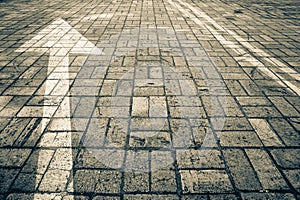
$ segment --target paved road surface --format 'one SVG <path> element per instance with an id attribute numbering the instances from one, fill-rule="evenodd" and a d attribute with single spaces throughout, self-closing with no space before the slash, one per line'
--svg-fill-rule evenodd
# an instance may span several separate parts
<path id="1" fill-rule="evenodd" d="M 0 4 L 0 199 L 91 199 L 124 200 L 153 199 L 157 200 L 190 199 L 300 199 L 300 82 L 300 27 L 299 2 L 290 0 L 285 1 L 223 0 L 204 1 L 188 0 L 118 0 L 56 1 L 2 0 Z"/>

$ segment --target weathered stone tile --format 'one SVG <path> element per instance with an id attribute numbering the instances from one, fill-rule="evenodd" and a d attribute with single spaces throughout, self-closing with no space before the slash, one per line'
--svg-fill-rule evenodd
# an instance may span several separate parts
<path id="1" fill-rule="evenodd" d="M 262 188 L 257 177 L 255 172 L 247 158 L 245 154 L 242 150 L 234 149 L 225 149 L 227 150 L 223 150 L 224 157 L 230 171 L 231 176 L 233 177 L 234 183 L 237 188 L 241 190 L 259 190 Z"/>
<path id="2" fill-rule="evenodd" d="M 169 195 L 150 194 L 134 194 L 136 195 L 129 194 L 125 194 L 124 197 L 125 200 L 139 200 L 141 199 L 146 200 L 150 200 L 154 199 L 159 200 L 179 200 L 179 197 L 176 195 L 171 194 Z"/>
<path id="3" fill-rule="evenodd" d="M 166 117 L 168 116 L 167 111 L 166 98 L 164 97 L 154 97 L 150 96 L 149 107 L 149 117 Z"/>
<path id="4" fill-rule="evenodd" d="M 133 99 L 132 112 L 132 116 L 147 117 L 149 116 L 149 99 L 146 97 L 134 97 Z"/>
<path id="5" fill-rule="evenodd" d="M 158 170 L 156 171 L 152 171 L 151 174 L 151 191 L 154 192 L 176 192 L 177 188 L 176 180 L 175 175 L 175 171 L 171 170 Z"/>
<path id="6" fill-rule="evenodd" d="M 146 131 L 144 132 L 131 132 L 130 134 L 129 145 L 133 147 L 167 147 L 171 146 L 171 142 L 170 133 L 166 132 L 159 131 L 155 132 L 150 132 Z"/>
<path id="7" fill-rule="evenodd" d="M 92 198 L 94 199 L 92 200 L 119 200 L 120 198 L 121 197 L 113 196 L 96 196 Z"/>
<path id="8" fill-rule="evenodd" d="M 81 193 L 91 193 L 89 192 L 98 193 L 118 193 L 120 189 L 120 181 L 121 173 L 117 171 L 103 170 L 102 171 L 96 170 L 77 170 L 74 176 L 74 191 Z"/>
<path id="9" fill-rule="evenodd" d="M 0 168 L 0 193 L 3 193 L 1 194 L 8 192 L 9 189 L 11 185 L 19 170 L 17 169 L 4 169 Z"/>
<path id="10" fill-rule="evenodd" d="M 30 119 L 28 118 L 15 118 L 7 125 L 5 129 L 1 131 L 0 146 L 13 146 L 15 142 L 22 133 L 22 132 L 26 126 L 27 126 L 30 121 Z"/>
<path id="11" fill-rule="evenodd" d="M 192 169 L 197 168 L 207 169 L 212 168 L 216 169 L 217 168 L 224 168 L 224 164 L 222 160 L 221 159 L 221 155 L 219 151 L 211 149 L 212 150 L 197 150 L 192 149 L 188 150 L 177 150 L 176 153 L 177 161 L 179 169 L 180 168 L 188 168 Z"/>
<path id="12" fill-rule="evenodd" d="M 95 193 L 114 193 L 116 194 L 120 192 L 120 184 L 121 174 L 119 171 L 103 170 L 105 171 L 101 171 L 99 177 L 98 176 L 98 181 L 95 188 Z"/>
<path id="13" fill-rule="evenodd" d="M 242 193 L 242 199 L 245 200 L 250 200 L 259 199 L 257 198 L 264 200 L 272 199 L 277 200 L 293 200 L 295 199 L 293 195 L 290 193 Z"/>
<path id="14" fill-rule="evenodd" d="M 130 172 L 126 172 L 124 176 L 124 191 L 127 192 L 137 192 L 135 193 L 144 192 L 149 192 L 150 190 L 149 173 L 147 172 L 132 172 L 128 171 Z"/>
<path id="15" fill-rule="evenodd" d="M 195 195 L 183 195 L 182 198 L 184 200 L 208 200 L 209 198 L 209 196 L 208 195 L 200 194 L 202 195 L 197 194 Z"/>
<path id="16" fill-rule="evenodd" d="M 283 171 L 288 180 L 292 185 L 297 192 L 299 192 L 300 190 L 300 185 L 299 181 L 300 175 L 300 170 L 298 169 L 294 169 L 296 170 L 285 170 Z"/>
<path id="17" fill-rule="evenodd" d="M 272 127 L 280 137 L 287 146 L 299 146 L 300 144 L 300 136 L 294 128 L 284 119 L 279 118 L 276 118 L 268 120 L 269 122 Z"/>
<path id="18" fill-rule="evenodd" d="M 292 168 L 290 169 L 296 168 L 300 168 L 300 149 L 274 149 L 270 151 L 275 160 L 278 165 L 284 168 Z"/>
<path id="19" fill-rule="evenodd" d="M 257 96 L 254 97 L 250 96 L 252 97 L 246 96 L 239 96 L 241 97 L 237 97 L 238 102 L 243 106 L 251 106 L 255 107 L 256 106 L 270 106 L 271 104 L 269 100 L 263 97 Z"/>
<path id="20" fill-rule="evenodd" d="M 12 189 L 24 192 L 32 192 L 36 191 L 38 184 L 41 180 L 42 179 L 42 175 L 38 174 L 28 173 L 20 173 L 12 186 Z"/>
<path id="21" fill-rule="evenodd" d="M 244 113 L 245 111 L 246 116 L 256 118 L 263 118 L 278 117 L 282 117 L 282 116 L 276 109 L 272 107 L 263 106 L 259 106 L 257 107 L 243 107 Z"/>
<path id="22" fill-rule="evenodd" d="M 181 176 L 182 186 L 183 193 L 214 193 L 231 192 L 233 189 L 227 174 L 222 170 L 203 170 L 199 171 L 195 170 L 181 170 L 180 172 Z"/>
<path id="23" fill-rule="evenodd" d="M 246 118 L 237 118 L 227 117 L 225 118 L 213 118 L 212 117 L 211 122 L 215 130 L 232 131 L 248 131 L 253 130 L 249 122 Z"/>
<path id="24" fill-rule="evenodd" d="M 248 149 L 250 150 L 246 150 L 246 152 L 253 166 L 264 189 L 286 189 L 288 188 L 286 183 L 279 171 L 271 160 L 267 153 L 265 151 L 257 149 Z"/>
<path id="25" fill-rule="evenodd" d="M 68 171 L 60 169 L 48 169 L 42 179 L 38 189 L 41 191 L 48 192 L 60 192 L 65 191 L 66 187 L 67 187 L 67 183 L 70 177 L 71 176 L 70 171 Z"/>
<path id="26" fill-rule="evenodd" d="M 280 139 L 276 134 L 271 128 L 267 122 L 266 120 L 260 119 L 249 119 L 250 122 L 255 131 L 258 135 L 260 139 L 265 146 L 283 146 L 283 145 Z"/>
<path id="27" fill-rule="evenodd" d="M 220 143 L 221 146 L 234 147 L 259 147 L 263 146 L 263 145 L 258 137 L 255 132 L 251 131 L 224 131 L 218 133 L 218 136 Z"/>
<path id="28" fill-rule="evenodd" d="M 218 194 L 216 195 L 209 195 L 209 198 L 212 200 L 225 200 L 223 199 L 228 200 L 236 200 L 240 198 L 236 195 L 232 194 Z"/>

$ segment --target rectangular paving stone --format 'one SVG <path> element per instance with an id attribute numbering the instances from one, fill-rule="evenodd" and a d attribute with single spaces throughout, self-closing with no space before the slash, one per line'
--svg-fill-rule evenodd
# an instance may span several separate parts
<path id="1" fill-rule="evenodd" d="M 142 132 L 131 132 L 130 134 L 129 145 L 132 147 L 150 147 L 155 148 L 161 147 L 159 148 L 167 147 L 171 145 L 171 139 L 170 134 L 169 132 L 161 131 L 156 131 L 158 132 L 152 131 L 146 131 Z"/>
<path id="2" fill-rule="evenodd" d="M 175 171 L 171 170 L 155 170 L 151 172 L 151 191 L 154 192 L 167 192 L 169 193 L 174 192 L 174 194 L 177 190 L 177 187 Z"/>
<path id="3" fill-rule="evenodd" d="M 110 193 L 114 194 L 119 192 L 120 186 L 120 179 L 121 175 L 120 172 L 116 171 L 104 170 L 105 171 L 93 170 L 79 170 L 75 172 L 74 179 L 74 191 L 80 193 Z"/>
<path id="4" fill-rule="evenodd" d="M 211 122 L 215 130 L 230 131 L 249 131 L 253 130 L 247 118 L 241 117 L 243 118 L 233 117 L 229 117 L 223 118 L 225 117 L 220 118 L 216 117 L 211 119 Z"/>
<path id="5" fill-rule="evenodd" d="M 242 199 L 245 200 L 256 199 L 258 198 L 264 200 L 270 199 L 279 200 L 292 200 L 297 199 L 290 193 L 242 193 Z"/>
<path id="6" fill-rule="evenodd" d="M 146 97 L 135 97 L 133 98 L 132 111 L 132 116 L 147 117 L 149 116 L 149 99 Z"/>
<path id="7" fill-rule="evenodd" d="M 294 169 L 295 168 L 300 168 L 300 149 L 275 149 L 271 150 L 271 152 L 272 155 L 278 165 L 284 168 Z"/>
<path id="8" fill-rule="evenodd" d="M 246 116 L 255 118 L 259 118 L 282 117 L 282 116 L 275 108 L 268 106 L 258 106 L 256 107 L 243 107 L 244 113 L 245 111 Z"/>
<path id="9" fill-rule="evenodd" d="M 167 108 L 166 99 L 165 97 L 154 97 L 150 96 L 149 107 L 149 116 L 152 117 L 166 117 L 168 116 L 167 112 Z"/>
<path id="10" fill-rule="evenodd" d="M 280 139 L 276 134 L 271 128 L 266 120 L 262 119 L 249 119 L 249 120 L 255 131 L 258 135 L 260 139 L 265 146 L 283 146 L 283 145 Z"/>
<path id="11" fill-rule="evenodd" d="M 31 153 L 31 149 L 0 149 L 0 166 L 3 167 L 21 167 L 24 163 L 30 154 Z"/>
<path id="12" fill-rule="evenodd" d="M 49 192 L 60 192 L 65 191 L 66 187 L 67 187 L 67 183 L 71 175 L 70 173 L 71 173 L 70 171 L 59 169 L 48 169 L 45 174 L 41 181 L 41 182 L 38 188 L 40 191 Z"/>
<path id="13" fill-rule="evenodd" d="M 281 113 L 285 116 L 299 116 L 299 112 L 287 101 L 282 97 L 271 97 L 270 99 L 271 101 Z"/>
<path id="14" fill-rule="evenodd" d="M 0 168 L 0 195 L 1 193 L 3 194 L 7 193 L 14 179 L 19 171 L 19 169 L 6 169 Z"/>
<path id="15" fill-rule="evenodd" d="M 1 131 L 0 146 L 13 146 L 14 144 L 14 143 L 22 133 L 22 132 L 26 126 L 27 126 L 30 121 L 30 119 L 28 118 L 15 118 L 7 125 L 5 129 Z"/>
<path id="16" fill-rule="evenodd" d="M 217 132 L 220 143 L 221 146 L 232 147 L 259 147 L 263 146 L 263 145 L 258 137 L 254 131 L 225 131 L 221 132 Z"/>
<path id="17" fill-rule="evenodd" d="M 155 194 L 125 194 L 124 197 L 125 200 L 141 200 L 139 199 L 148 200 L 156 199 L 159 200 L 179 200 L 179 197 L 176 195 L 172 194 L 168 195 L 164 194 L 163 195 Z"/>
<path id="18" fill-rule="evenodd" d="M 17 177 L 12 186 L 12 189 L 15 190 L 23 192 L 33 192 L 37 190 L 38 184 L 41 180 L 42 179 L 42 175 L 38 174 L 28 173 L 20 173 Z"/>
<path id="19" fill-rule="evenodd" d="M 228 176 L 224 170 L 180 170 L 182 186 L 182 189 L 184 194 L 189 193 L 218 193 L 229 192 L 233 191 L 233 188 L 231 184 Z"/>
<path id="20" fill-rule="evenodd" d="M 299 181 L 300 175 L 300 171 L 299 169 L 295 169 L 293 170 L 283 170 L 284 173 L 288 180 L 291 184 L 294 189 L 298 192 L 300 191 L 300 185 Z"/>
<path id="21" fill-rule="evenodd" d="M 184 169 L 188 168 L 193 169 L 208 169 L 212 168 L 216 169 L 217 168 L 221 169 L 224 168 L 224 164 L 222 160 L 221 159 L 221 155 L 219 151 L 214 149 L 208 150 L 197 150 L 191 149 L 189 150 L 178 150 L 176 151 L 176 155 L 178 166 L 180 169 Z"/>
<path id="22" fill-rule="evenodd" d="M 294 128 L 289 124 L 287 120 L 279 118 L 278 119 L 274 118 L 275 119 L 268 119 L 269 123 L 276 132 L 287 146 L 299 146 L 300 144 L 300 136 Z"/>
<path id="23" fill-rule="evenodd" d="M 285 181 L 279 171 L 274 164 L 268 155 L 264 150 L 254 149 L 248 149 L 250 150 L 246 150 L 247 155 L 249 158 L 253 166 L 264 189 L 286 189 L 288 188 Z"/>
<path id="24" fill-rule="evenodd" d="M 227 150 L 223 150 L 223 153 L 231 175 L 233 177 L 234 183 L 237 188 L 241 190 L 259 190 L 262 188 L 256 175 L 256 173 L 252 167 L 250 162 L 248 160 L 243 150 L 233 149 L 225 149 Z"/>
<path id="25" fill-rule="evenodd" d="M 134 172 L 128 171 L 130 172 L 126 172 L 124 176 L 124 188 L 123 188 L 125 192 L 137 192 L 135 193 L 142 192 L 149 192 L 150 190 L 149 173 L 147 172 Z"/>

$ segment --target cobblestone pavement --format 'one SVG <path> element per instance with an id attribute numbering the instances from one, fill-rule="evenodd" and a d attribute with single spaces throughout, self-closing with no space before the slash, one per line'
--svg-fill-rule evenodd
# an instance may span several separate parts
<path id="1" fill-rule="evenodd" d="M 296 1 L 216 0 L 209 1 L 183 0 L 73 0 L 59 1 L 1 0 L 0 5 L 0 199 L 94 199 L 121 200 L 155 199 L 160 200 L 187 199 L 300 199 L 300 81 L 300 17 L 299 13 L 300 3 Z"/>

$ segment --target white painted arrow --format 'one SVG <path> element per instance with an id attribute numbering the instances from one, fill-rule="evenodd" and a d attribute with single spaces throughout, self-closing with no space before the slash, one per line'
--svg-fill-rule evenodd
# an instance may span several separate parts
<path id="1" fill-rule="evenodd" d="M 41 149 L 37 165 L 37 174 L 44 175 L 39 185 L 40 180 L 36 177 L 36 187 L 39 184 L 38 190 L 42 191 L 60 192 L 55 195 L 64 196 L 71 191 L 67 190 L 67 185 L 72 191 L 72 169 L 73 169 L 71 128 L 70 103 L 69 97 L 66 96 L 70 89 L 69 78 L 69 53 L 84 54 L 92 54 L 101 55 L 102 51 L 76 30 L 70 26 L 67 22 L 62 19 L 58 19 L 41 31 L 33 38 L 21 46 L 16 52 L 26 52 L 26 51 L 43 53 L 50 50 L 50 55 L 48 64 L 47 77 L 45 83 L 45 94 L 50 102 L 57 102 L 58 99 L 64 99 L 60 105 L 52 106 L 44 106 L 43 110 L 42 129 L 41 131 L 44 132 L 50 120 L 56 110 L 59 110 L 61 118 L 55 119 L 55 126 L 61 132 L 56 132 L 44 135 L 38 147 L 52 147 L 56 151 Z M 42 194 L 34 194 L 34 199 L 43 199 Z M 68 199 L 75 199 L 72 195 L 68 195 Z M 45 164 L 49 168 L 45 173 Z M 55 128 L 50 131 L 56 131 Z M 46 154 L 50 156 L 42 156 Z M 51 162 L 52 155 L 53 157 Z"/>

